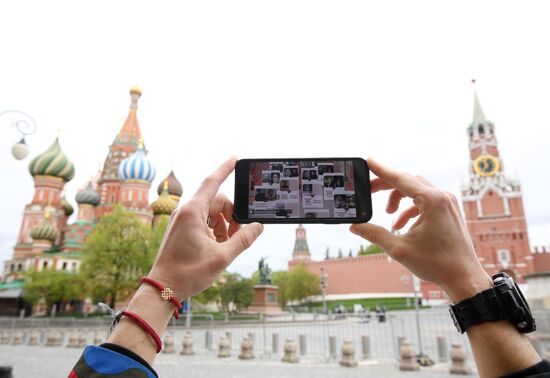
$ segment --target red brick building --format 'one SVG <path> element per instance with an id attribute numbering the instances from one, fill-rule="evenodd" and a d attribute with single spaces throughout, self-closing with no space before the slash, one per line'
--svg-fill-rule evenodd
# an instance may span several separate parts
<path id="1" fill-rule="evenodd" d="M 462 200 L 466 224 L 483 268 L 491 275 L 504 270 L 521 284 L 525 283 L 525 275 L 539 272 L 550 271 L 550 248 L 537 247 L 531 252 L 520 183 L 507 175 L 503 161 L 499 151 L 494 124 L 486 119 L 481 107 L 477 94 L 475 92 L 473 119 L 467 130 L 469 154 L 469 182 L 461 188 Z M 373 297 L 401 297 L 412 296 L 413 276 L 408 270 L 384 253 L 376 255 L 345 258 L 334 258 L 317 261 L 312 260 L 307 244 L 305 229 L 300 225 L 296 231 L 296 241 L 292 259 L 289 263 L 289 271 L 297 264 L 303 264 L 311 273 L 321 276 L 321 266 L 328 276 L 327 299 L 332 300 Z M 418 288 L 424 300 L 434 304 L 447 303 L 447 297 L 443 290 L 435 284 L 421 281 Z"/>

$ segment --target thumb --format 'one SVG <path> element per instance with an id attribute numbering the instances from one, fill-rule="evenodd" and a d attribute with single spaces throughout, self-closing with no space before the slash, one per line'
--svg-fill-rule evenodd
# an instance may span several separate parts
<path id="1" fill-rule="evenodd" d="M 362 237 L 370 242 L 379 246 L 386 251 L 391 250 L 397 240 L 397 236 L 393 234 L 386 229 L 380 226 L 374 224 L 366 223 L 361 224 L 354 224 L 350 226 L 350 232 Z"/>
<path id="2" fill-rule="evenodd" d="M 260 235 L 263 231 L 264 228 L 262 224 L 258 223 L 252 223 L 244 227 L 243 227 L 232 235 L 230 239 L 225 242 L 228 248 L 230 256 L 233 260 L 236 257 L 245 250 L 249 248 Z"/>

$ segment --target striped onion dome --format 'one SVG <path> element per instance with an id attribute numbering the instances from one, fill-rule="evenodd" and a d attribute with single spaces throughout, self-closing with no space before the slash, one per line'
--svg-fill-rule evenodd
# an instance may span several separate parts
<path id="1" fill-rule="evenodd" d="M 168 188 L 168 180 L 164 180 L 163 190 L 158 199 L 151 204 L 154 215 L 171 215 L 173 211 L 177 208 L 177 204 L 175 200 L 171 198 Z"/>
<path id="2" fill-rule="evenodd" d="M 54 242 L 57 236 L 57 231 L 53 225 L 49 218 L 49 213 L 46 213 L 44 220 L 38 225 L 32 228 L 30 234 L 33 240 L 46 240 Z"/>
<path id="3" fill-rule="evenodd" d="M 164 188 L 164 184 L 166 180 L 168 183 L 168 191 L 170 195 L 175 195 L 173 196 L 181 197 L 183 190 L 182 186 L 178 179 L 176 177 L 173 170 L 172 170 L 168 176 L 160 183 L 157 189 L 157 192 L 160 196 Z"/>
<path id="4" fill-rule="evenodd" d="M 142 140 L 140 140 L 138 150 L 133 154 L 121 162 L 118 168 L 118 176 L 120 180 L 139 180 L 152 182 L 155 176 L 156 171 L 152 164 L 147 159 Z"/>
<path id="5" fill-rule="evenodd" d="M 99 193 L 94 190 L 93 185 L 90 180 L 85 188 L 77 192 L 75 199 L 78 204 L 86 204 L 96 206 L 100 203 L 100 197 Z"/>
<path id="6" fill-rule="evenodd" d="M 32 176 L 43 175 L 58 177 L 67 182 L 73 178 L 75 173 L 75 169 L 73 164 L 64 154 L 60 147 L 58 138 L 56 138 L 55 142 L 44 152 L 33 159 L 29 165 L 29 171 Z"/>
<path id="7" fill-rule="evenodd" d="M 73 206 L 71 205 L 65 196 L 64 195 L 61 199 L 61 206 L 63 209 L 66 216 L 69 216 L 73 214 L 74 210 Z"/>

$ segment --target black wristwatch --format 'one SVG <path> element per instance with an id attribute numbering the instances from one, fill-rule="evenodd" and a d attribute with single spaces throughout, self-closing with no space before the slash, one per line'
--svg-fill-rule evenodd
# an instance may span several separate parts
<path id="1" fill-rule="evenodd" d="M 536 330 L 536 324 L 526 300 L 517 285 L 510 276 L 503 272 L 492 276 L 493 283 L 493 287 L 479 293 L 473 297 L 462 301 L 457 304 L 449 306 L 449 310 L 454 323 L 457 329 L 460 333 L 464 333 L 470 326 L 487 322 L 506 320 L 510 321 L 522 333 L 529 333 Z"/>

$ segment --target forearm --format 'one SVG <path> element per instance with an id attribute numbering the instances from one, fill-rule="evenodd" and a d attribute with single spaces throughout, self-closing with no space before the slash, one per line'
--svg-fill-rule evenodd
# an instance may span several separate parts
<path id="1" fill-rule="evenodd" d="M 161 338 L 174 311 L 174 305 L 171 303 L 162 299 L 158 290 L 148 285 L 144 284 L 138 290 L 132 299 L 126 311 L 134 312 L 147 322 Z M 156 346 L 150 335 L 147 333 L 132 320 L 123 316 L 111 335 L 106 342 L 119 345 L 135 353 L 152 365 L 156 354 Z"/>
<path id="2" fill-rule="evenodd" d="M 497 322 L 488 322 L 472 326 L 467 329 L 467 333 L 472 349 L 478 370 L 481 377 L 496 377 L 520 371 L 532 366 L 541 361 L 541 359 L 525 335 L 520 333 L 509 321 L 501 321 Z M 457 303 L 491 287 L 493 283 L 487 274 L 480 274 L 473 278 L 468 280 L 460 285 L 454 285 L 446 289 L 452 302 Z"/>

